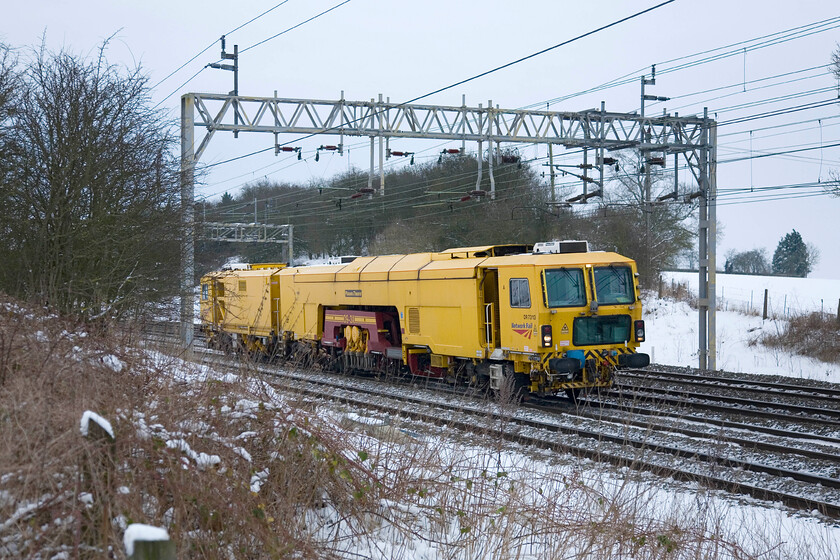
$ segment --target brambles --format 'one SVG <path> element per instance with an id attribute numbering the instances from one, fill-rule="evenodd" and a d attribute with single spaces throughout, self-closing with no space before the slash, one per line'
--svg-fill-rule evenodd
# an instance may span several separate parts
<path id="1" fill-rule="evenodd" d="M 779 333 L 765 333 L 761 339 L 762 343 L 768 346 L 781 348 L 802 355 L 814 358 L 829 363 L 840 363 L 840 325 L 835 317 L 825 314 L 816 312 L 791 318 Z"/>

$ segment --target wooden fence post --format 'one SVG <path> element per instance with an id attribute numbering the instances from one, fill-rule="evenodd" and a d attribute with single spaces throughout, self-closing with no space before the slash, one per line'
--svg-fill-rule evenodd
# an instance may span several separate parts
<path id="1" fill-rule="evenodd" d="M 763 314 L 763 318 L 765 321 L 768 317 L 768 296 L 769 290 L 765 288 L 764 295 Z"/>
<path id="2" fill-rule="evenodd" d="M 134 541 L 134 553 L 128 558 L 131 560 L 176 560 L 176 555 L 175 544 L 172 540 L 160 541 L 138 541 Z"/>
<path id="3" fill-rule="evenodd" d="M 158 527 L 141 524 L 131 524 L 126 529 L 124 535 L 124 544 L 129 560 L 176 560 L 175 543 L 170 539 L 167 530 Z"/>
<path id="4" fill-rule="evenodd" d="M 839 326 L 840 324 L 840 300 L 838 300 L 837 318 L 837 322 Z"/>
<path id="5" fill-rule="evenodd" d="M 116 447 L 114 432 L 110 422 L 92 411 L 85 411 L 81 419 L 80 428 L 82 434 L 90 443 L 81 469 L 83 490 L 90 495 L 92 502 L 86 516 L 89 524 L 85 533 L 87 544 L 93 547 L 101 546 L 109 530 L 111 522 L 110 502 L 114 477 Z"/>

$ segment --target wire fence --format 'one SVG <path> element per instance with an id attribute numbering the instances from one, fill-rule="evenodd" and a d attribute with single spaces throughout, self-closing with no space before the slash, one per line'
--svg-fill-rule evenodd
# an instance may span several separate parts
<path id="1" fill-rule="evenodd" d="M 760 316 L 765 318 L 782 319 L 818 313 L 826 318 L 835 317 L 840 321 L 840 280 L 723 274 L 716 274 L 716 297 L 717 309 L 721 311 L 731 311 Z M 699 278 L 697 272 L 664 272 L 661 277 L 661 287 L 673 293 L 679 293 L 681 289 L 696 299 L 698 295 Z"/>

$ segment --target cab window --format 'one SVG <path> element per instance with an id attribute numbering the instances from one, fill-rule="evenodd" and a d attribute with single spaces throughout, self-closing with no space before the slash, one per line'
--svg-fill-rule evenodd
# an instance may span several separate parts
<path id="1" fill-rule="evenodd" d="M 632 270 L 628 267 L 622 266 L 607 266 L 605 267 L 594 267 L 594 277 L 596 294 L 599 305 L 631 304 L 635 301 Z"/>
<path id="2" fill-rule="evenodd" d="M 531 306 L 529 286 L 529 282 L 527 278 L 512 278 L 510 281 L 510 306 L 513 308 L 530 308 Z"/>
<path id="3" fill-rule="evenodd" d="M 209 296 L 209 285 L 206 283 L 202 284 L 201 285 L 201 299 L 203 300 L 207 300 Z"/>
<path id="4" fill-rule="evenodd" d="M 559 307 L 578 307 L 586 305 L 586 297 L 583 270 L 575 268 L 546 269 L 544 273 L 545 304 L 550 308 Z"/>

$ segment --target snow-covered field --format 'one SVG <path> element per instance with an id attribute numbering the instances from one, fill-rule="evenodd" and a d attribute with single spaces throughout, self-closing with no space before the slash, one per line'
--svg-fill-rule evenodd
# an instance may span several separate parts
<path id="1" fill-rule="evenodd" d="M 789 278 L 717 274 L 718 311 L 717 316 L 717 368 L 724 371 L 779 375 L 820 380 L 840 383 L 840 365 L 822 362 L 753 343 L 763 333 L 777 333 L 783 331 L 785 316 L 824 310 L 831 315 L 835 315 L 840 294 L 840 280 Z M 650 354 L 653 363 L 666 365 L 698 367 L 698 313 L 686 303 L 655 299 L 645 301 L 646 342 L 640 350 Z M 696 273 L 666 273 L 665 282 L 685 283 L 696 294 L 698 281 Z M 771 317 L 764 321 L 761 316 L 764 288 L 769 290 Z M 758 315 L 748 313 L 751 293 L 753 297 L 752 311 Z"/>
<path id="2" fill-rule="evenodd" d="M 840 279 L 801 278 L 727 274 L 717 273 L 716 278 L 718 305 L 722 310 L 742 310 L 761 314 L 763 310 L 764 291 L 768 290 L 768 315 L 773 316 L 785 317 L 813 312 L 821 312 L 836 314 L 840 300 Z M 693 272 L 665 272 L 662 276 L 665 283 L 675 282 L 687 285 L 696 295 L 699 282 L 698 274 Z"/>

